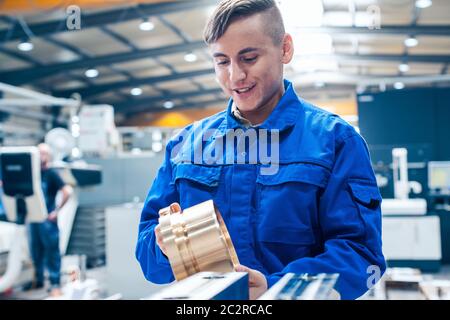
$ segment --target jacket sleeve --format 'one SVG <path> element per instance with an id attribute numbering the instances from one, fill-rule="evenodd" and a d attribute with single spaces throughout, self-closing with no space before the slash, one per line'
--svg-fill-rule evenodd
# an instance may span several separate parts
<path id="1" fill-rule="evenodd" d="M 156 284 L 160 284 L 172 282 L 174 278 L 171 267 L 167 258 L 160 249 L 156 241 L 154 230 L 158 223 L 159 214 L 158 213 L 160 209 L 168 206 L 174 202 L 179 202 L 177 190 L 172 178 L 172 166 L 170 157 L 171 151 L 168 143 L 166 150 L 164 163 L 160 168 L 145 201 L 141 216 L 138 233 L 138 238 L 135 253 L 136 257 L 139 262 L 146 279 Z"/>
<path id="2" fill-rule="evenodd" d="M 384 272 L 386 267 L 381 245 L 381 198 L 371 164 L 367 145 L 360 135 L 354 132 L 337 144 L 335 162 L 328 183 L 319 200 L 319 221 L 324 244 L 322 253 L 314 257 L 307 257 L 296 260 L 290 263 L 280 272 L 267 276 L 269 288 L 286 273 L 338 273 L 339 277 L 336 287 L 340 294 L 342 299 L 355 299 L 361 296 L 373 286 Z"/>

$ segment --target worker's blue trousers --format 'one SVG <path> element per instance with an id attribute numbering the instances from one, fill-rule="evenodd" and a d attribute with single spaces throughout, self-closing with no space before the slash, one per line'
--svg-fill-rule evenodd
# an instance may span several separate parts
<path id="1" fill-rule="evenodd" d="M 60 286 L 60 280 L 61 258 L 59 248 L 59 230 L 56 222 L 48 221 L 41 223 L 31 223 L 29 227 L 30 243 L 30 249 L 35 269 L 36 282 L 43 284 L 44 282 L 44 267 L 47 267 L 49 274 L 49 279 L 52 286 Z"/>

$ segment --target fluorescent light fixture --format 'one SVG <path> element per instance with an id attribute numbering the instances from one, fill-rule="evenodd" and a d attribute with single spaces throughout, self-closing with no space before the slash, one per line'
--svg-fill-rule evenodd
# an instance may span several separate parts
<path id="1" fill-rule="evenodd" d="M 31 51 L 34 47 L 33 43 L 27 40 L 25 40 L 21 42 L 17 45 L 17 48 L 21 51 Z"/>
<path id="2" fill-rule="evenodd" d="M 173 108 L 175 104 L 171 101 L 166 101 L 163 106 L 165 107 L 163 108 L 169 109 Z"/>
<path id="3" fill-rule="evenodd" d="M 395 89 L 399 90 L 404 89 L 405 86 L 403 82 L 395 82 L 393 86 L 394 86 Z"/>
<path id="4" fill-rule="evenodd" d="M 153 142 L 152 145 L 152 151 L 156 153 L 162 151 L 163 147 L 163 144 L 160 142 Z"/>
<path id="5" fill-rule="evenodd" d="M 279 0 L 279 8 L 283 17 L 285 24 L 287 29 L 298 27 L 318 27 L 322 25 L 322 22 L 324 11 L 322 0 L 310 0 L 306 1 L 292 0 Z"/>
<path id="6" fill-rule="evenodd" d="M 184 56 L 184 60 L 187 62 L 193 62 L 197 61 L 197 55 L 193 53 L 189 53 Z"/>
<path id="7" fill-rule="evenodd" d="M 99 74 L 98 70 L 96 69 L 89 69 L 85 71 L 85 76 L 89 78 L 94 78 L 98 76 Z"/>
<path id="8" fill-rule="evenodd" d="M 404 46 L 410 47 L 414 47 L 418 45 L 418 40 L 416 38 L 412 37 L 405 39 L 404 44 L 406 45 Z"/>
<path id="9" fill-rule="evenodd" d="M 294 41 L 294 45 L 296 54 L 303 55 L 329 54 L 333 53 L 334 49 L 333 48 L 333 43 L 331 35 L 327 34 L 311 34 L 293 33 Z"/>
<path id="10" fill-rule="evenodd" d="M 138 96 L 142 94 L 143 90 L 141 88 L 135 87 L 137 88 L 132 88 L 130 91 L 131 95 L 136 96 Z"/>
<path id="11" fill-rule="evenodd" d="M 152 137 L 153 141 L 161 141 L 162 139 L 162 135 L 161 131 L 157 130 L 158 131 L 153 131 L 152 133 Z"/>
<path id="12" fill-rule="evenodd" d="M 139 29 L 143 31 L 151 31 L 155 28 L 154 23 L 148 20 L 146 20 L 142 22 L 139 25 Z"/>
<path id="13" fill-rule="evenodd" d="M 338 71 L 339 69 L 337 61 L 333 59 L 323 59 L 311 58 L 299 56 L 295 56 L 291 64 L 292 67 L 295 72 L 309 74 L 314 73 L 320 71 Z"/>
<path id="14" fill-rule="evenodd" d="M 72 124 L 71 128 L 71 132 L 73 137 L 78 138 L 80 135 L 80 125 L 76 123 L 75 123 L 73 124 Z"/>
<path id="15" fill-rule="evenodd" d="M 398 68 L 400 72 L 404 73 L 409 71 L 410 69 L 409 65 L 405 63 L 403 63 L 399 65 Z"/>
<path id="16" fill-rule="evenodd" d="M 81 157 L 81 153 L 80 149 L 75 147 L 75 148 L 72 149 L 71 154 L 73 158 L 77 158 Z"/>
<path id="17" fill-rule="evenodd" d="M 432 1 L 430 0 L 416 0 L 415 5 L 418 8 L 422 9 L 430 7 L 432 5 Z"/>
<path id="18" fill-rule="evenodd" d="M 325 83 L 320 81 L 318 81 L 314 83 L 314 86 L 317 88 L 321 88 L 325 86 Z"/>
<path id="19" fill-rule="evenodd" d="M 328 12 L 325 12 L 323 16 L 323 24 L 327 26 L 352 26 L 352 17 L 350 13 L 348 12 L 343 11 L 335 12 L 337 11 L 331 12 L 332 11 Z"/>

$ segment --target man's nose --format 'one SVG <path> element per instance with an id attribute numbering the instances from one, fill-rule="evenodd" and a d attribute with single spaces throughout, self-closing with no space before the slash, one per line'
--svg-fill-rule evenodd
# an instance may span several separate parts
<path id="1" fill-rule="evenodd" d="M 231 63 L 230 66 L 230 81 L 234 84 L 236 84 L 243 80 L 245 80 L 246 76 L 246 71 L 237 63 Z"/>

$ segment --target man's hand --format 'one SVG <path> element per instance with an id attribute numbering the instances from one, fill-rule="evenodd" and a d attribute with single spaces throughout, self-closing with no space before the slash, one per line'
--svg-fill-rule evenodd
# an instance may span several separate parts
<path id="1" fill-rule="evenodd" d="M 157 243 L 159 247 L 165 256 L 167 256 L 165 247 L 163 242 L 162 237 L 160 230 L 160 226 L 158 225 L 154 228 L 155 234 L 157 242 Z"/>
<path id="2" fill-rule="evenodd" d="M 47 218 L 48 221 L 55 222 L 57 221 L 57 217 L 58 213 L 57 211 L 53 211 L 50 213 L 49 214 Z"/>
<path id="3" fill-rule="evenodd" d="M 265 276 L 260 272 L 242 265 L 239 265 L 235 267 L 235 271 L 240 272 L 247 272 L 249 277 L 249 296 L 250 300 L 255 300 L 260 297 L 263 293 L 267 291 L 267 281 Z"/>

